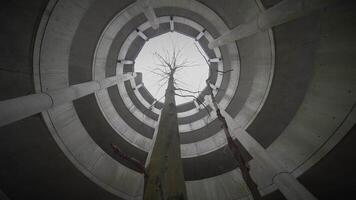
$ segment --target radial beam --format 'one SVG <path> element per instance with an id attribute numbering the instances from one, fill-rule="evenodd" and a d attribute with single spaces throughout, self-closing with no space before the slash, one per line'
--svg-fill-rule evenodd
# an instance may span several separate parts
<path id="1" fill-rule="evenodd" d="M 136 63 L 135 62 L 131 60 L 123 60 L 119 59 L 117 62 L 120 64 L 127 64 L 128 65 Z"/>
<path id="2" fill-rule="evenodd" d="M 130 75 L 126 74 L 124 75 L 114 76 L 98 81 L 92 81 L 79 84 L 73 85 L 67 88 L 46 92 L 38 93 L 6 100 L 0 102 L 0 127 L 5 125 L 19 120 L 54 107 L 71 101 L 95 92 L 109 87 L 113 85 L 135 77 L 137 75 Z"/>
<path id="3" fill-rule="evenodd" d="M 134 90 L 136 90 L 142 87 L 143 85 L 143 83 L 139 83 L 141 84 L 136 85 L 136 83 L 134 87 L 131 88 Z"/>
<path id="4" fill-rule="evenodd" d="M 172 15 L 170 18 L 170 31 L 173 32 L 174 30 L 174 19 Z"/>
<path id="5" fill-rule="evenodd" d="M 142 31 L 137 28 L 136 31 L 138 36 L 142 38 L 143 40 L 148 41 L 148 38 Z"/>
<path id="6" fill-rule="evenodd" d="M 208 62 L 211 63 L 217 63 L 222 62 L 222 59 L 220 58 L 211 58 L 213 59 L 209 59 Z"/>
<path id="7" fill-rule="evenodd" d="M 293 176 L 286 170 L 273 158 L 269 154 L 263 146 L 261 145 L 252 137 L 244 130 L 238 128 L 235 121 L 226 111 L 222 111 L 222 113 L 227 121 L 227 122 L 231 127 L 231 129 L 235 131 L 235 135 L 237 139 L 241 144 L 248 152 L 259 164 L 259 166 L 263 167 L 263 171 L 268 174 L 272 181 L 275 185 L 281 192 L 285 196 L 287 200 L 316 200 L 317 198 L 311 193 Z"/>
<path id="8" fill-rule="evenodd" d="M 155 13 L 153 8 L 150 4 L 150 0 L 137 0 L 137 4 L 142 10 L 142 11 L 147 19 L 149 23 L 153 29 L 158 29 L 159 27 L 159 21 Z"/>
<path id="9" fill-rule="evenodd" d="M 273 27 L 287 22 L 297 18 L 305 15 L 311 12 L 325 7 L 331 3 L 337 0 L 284 0 L 271 8 L 261 13 L 256 17 L 252 20 L 246 23 L 240 25 L 229 31 L 225 33 L 221 36 L 214 40 L 209 43 L 209 48 L 212 49 L 220 46 L 225 45 L 252 35 L 256 33 L 261 32 Z"/>
<path id="10" fill-rule="evenodd" d="M 200 106 L 196 100 L 193 101 L 193 102 L 195 106 L 195 107 L 199 112 L 201 108 L 200 107 Z"/>
<path id="11" fill-rule="evenodd" d="M 205 35 L 206 31 L 206 29 L 205 29 L 200 32 L 198 34 L 195 38 L 196 41 L 198 41 Z"/>

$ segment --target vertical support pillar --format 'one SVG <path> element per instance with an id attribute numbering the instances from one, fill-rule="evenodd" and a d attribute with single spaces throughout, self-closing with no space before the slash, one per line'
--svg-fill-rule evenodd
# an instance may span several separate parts
<path id="1" fill-rule="evenodd" d="M 170 18 L 170 31 L 173 32 L 174 30 L 174 19 L 172 15 Z"/>
<path id="2" fill-rule="evenodd" d="M 137 74 L 131 75 L 126 74 L 124 75 L 114 76 L 98 81 L 91 81 L 83 83 L 70 86 L 70 87 L 52 91 L 29 95 L 6 100 L 0 102 L 0 126 L 5 125 L 41 112 L 51 108 L 71 101 L 95 92 L 99 90 L 104 89 L 120 82 L 126 81 Z"/>
<path id="3" fill-rule="evenodd" d="M 46 93 L 41 93 L 37 94 L 33 94 L 2 101 L 0 103 L 0 126 L 4 126 L 5 125 L 21 119 L 25 118 L 48 109 L 53 105 L 53 101 L 50 96 Z"/>
<path id="4" fill-rule="evenodd" d="M 195 40 L 198 41 L 205 35 L 206 29 L 205 29 L 200 32 L 199 33 L 196 37 Z"/>
<path id="5" fill-rule="evenodd" d="M 246 23 L 240 25 L 225 33 L 221 36 L 213 41 L 209 43 L 209 48 L 213 49 L 220 46 L 225 45 L 252 35 L 256 33 L 261 32 L 273 27 L 287 22 L 310 13 L 312 11 L 320 9 L 325 7 L 335 0 L 284 0 L 271 8 L 261 13 L 257 17 L 250 21 Z"/>
<path id="6" fill-rule="evenodd" d="M 137 0 L 137 2 L 139 6 L 142 10 L 142 11 L 147 19 L 149 23 L 153 29 L 158 29 L 159 27 L 159 21 L 155 13 L 153 8 L 150 4 L 150 0 Z"/>
<path id="7" fill-rule="evenodd" d="M 288 200 L 316 200 L 317 198 L 312 194 L 294 177 L 289 173 L 279 173 L 273 178 L 273 182 L 281 192 L 286 198 Z"/>
<path id="8" fill-rule="evenodd" d="M 148 41 L 148 38 L 142 31 L 137 28 L 136 31 L 139 37 L 140 36 L 143 40 Z"/>
<path id="9" fill-rule="evenodd" d="M 269 175 L 272 181 L 281 192 L 285 196 L 287 200 L 316 200 L 317 198 L 311 193 L 294 177 L 283 168 L 276 160 L 272 158 L 266 150 L 252 137 L 244 130 L 243 130 L 233 126 L 236 125 L 235 121 L 226 111 L 222 111 L 223 114 L 228 123 L 231 125 L 231 129 L 235 132 L 236 137 L 241 144 L 256 161 L 260 163 L 259 165 L 263 167 L 266 174 L 270 174 Z"/>

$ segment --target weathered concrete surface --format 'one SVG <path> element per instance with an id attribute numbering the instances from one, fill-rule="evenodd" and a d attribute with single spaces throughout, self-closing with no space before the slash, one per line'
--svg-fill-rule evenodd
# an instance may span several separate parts
<path id="1" fill-rule="evenodd" d="M 28 95 L 11 99 L 0 101 L 0 108 L 2 111 L 0 115 L 0 126 L 2 126 L 38 113 L 46 110 L 53 107 L 69 102 L 87 95 L 109 87 L 113 85 L 121 83 L 134 77 L 130 75 L 119 75 L 112 77 L 106 78 L 102 80 L 96 81 L 91 81 L 84 83 L 69 86 L 71 87 L 46 92 Z"/>
<path id="2" fill-rule="evenodd" d="M 141 7 L 142 11 L 147 19 L 149 23 L 153 29 L 158 29 L 160 24 L 155 13 L 155 12 L 150 4 L 150 1 L 152 0 L 137 0 L 136 4 L 137 3 Z"/>
<path id="3" fill-rule="evenodd" d="M 354 187 L 356 180 L 352 177 L 356 177 L 355 167 L 356 159 L 354 155 L 354 150 L 356 138 L 356 128 L 355 124 L 350 131 L 334 149 L 325 157 L 319 162 L 309 170 L 298 178 L 300 182 L 310 189 L 320 199 L 338 199 L 336 198 L 346 199 L 353 195 Z M 331 171 L 333 173 L 327 173 Z M 343 183 L 341 184 L 335 184 L 337 183 Z"/>
<path id="4" fill-rule="evenodd" d="M 138 173 L 126 167 L 112 158 L 101 148 L 92 139 L 81 122 L 71 102 L 63 105 L 55 107 L 42 114 L 52 135 L 61 149 L 75 166 L 92 181 L 109 192 L 126 199 L 139 199 L 142 192 L 142 187 L 143 177 Z M 49 19 L 45 34 L 41 42 L 42 51 L 38 55 L 41 59 L 40 69 L 36 64 L 35 70 L 39 70 L 41 74 L 41 82 L 37 82 L 36 87 L 45 90 L 51 90 L 64 87 L 69 84 L 68 70 L 70 54 L 70 48 L 72 44 L 72 40 L 82 19 L 93 2 L 90 0 L 81 0 L 76 2 L 66 1 L 59 1 L 52 13 L 52 15 Z M 105 79 L 105 77 L 96 80 Z"/>
<path id="5" fill-rule="evenodd" d="M 0 156 L 1 160 L 0 187 L 7 196 L 11 199 L 94 199 L 98 199 L 102 198 L 109 199 L 120 199 L 99 187 L 76 169 L 59 148 L 49 132 L 40 115 L 36 115 L 0 128 Z"/>
<path id="6" fill-rule="evenodd" d="M 225 33 L 221 36 L 213 41 L 209 43 L 209 48 L 213 49 L 216 47 L 225 45 L 235 41 L 237 41 L 250 36 L 259 32 L 262 32 L 268 29 L 278 25 L 283 24 L 287 22 L 302 16 L 308 14 L 313 11 L 321 9 L 329 5 L 329 4 L 335 0 L 313 0 L 315 1 L 307 0 L 284 0 L 257 15 L 253 20 L 241 24 L 229 31 Z"/>
<path id="7" fill-rule="evenodd" d="M 319 17 L 320 33 L 319 40 L 314 42 L 316 46 L 313 61 L 313 74 L 305 96 L 301 105 L 291 121 L 281 135 L 267 150 L 281 161 L 286 168 L 296 176 L 301 174 L 325 156 L 324 159 L 328 160 L 327 152 L 331 150 L 341 139 L 355 123 L 355 106 L 356 98 L 354 92 L 356 88 L 355 78 L 356 72 L 354 67 L 355 47 L 350 43 L 354 43 L 355 23 L 355 3 L 352 1 L 344 1 L 327 8 L 321 12 Z M 323 165 L 323 169 L 319 168 L 319 174 L 329 175 L 330 171 L 335 171 L 330 167 Z M 326 191 L 314 194 L 319 198 L 330 192 Z M 340 177 L 340 182 L 344 181 L 345 185 L 351 184 L 353 180 L 345 180 Z M 338 152 L 338 148 L 344 148 L 340 146 L 336 146 L 334 151 Z M 314 43 L 312 39 L 305 43 Z M 338 193 L 343 194 L 344 190 L 340 190 Z M 288 151 L 282 151 L 282 149 L 288 149 Z M 319 187 L 314 189 L 321 191 Z M 319 186 L 323 187 L 322 181 Z M 337 162 L 336 158 L 333 162 Z"/>
<path id="8" fill-rule="evenodd" d="M 0 33 L 1 44 L 0 49 L 1 54 L 0 59 L 0 92 L 1 90 L 0 100 L 4 100 L 34 93 L 32 77 L 32 57 L 33 49 L 32 51 L 33 43 L 32 38 L 35 36 L 37 28 L 37 24 L 42 12 L 46 5 L 47 1 L 45 0 L 37 0 L 30 4 L 25 1 L 18 1 L 14 2 L 8 1 L 4 1 L 0 11 L 2 27 Z"/>
<path id="9" fill-rule="evenodd" d="M 0 187 L 3 193 L 11 199 L 97 199 L 103 198 L 115 200 L 120 199 L 102 189 L 92 182 L 74 167 L 59 148 L 49 132 L 40 115 L 35 115 L 0 128 L 0 156 L 1 160 L 0 173 Z M 23 96 L 34 93 L 32 77 L 32 53 L 33 39 L 35 36 L 36 28 L 42 12 L 47 3 L 47 0 L 25 1 L 19 0 L 2 2 L 0 14 L 2 27 L 0 31 L 0 39 L 2 44 L 0 47 L 1 56 L 0 85 L 1 89 L 0 98 L 2 100 Z"/>
<path id="10" fill-rule="evenodd" d="M 295 114 L 303 100 L 308 86 L 313 73 L 313 68 L 315 52 L 319 41 L 320 35 L 319 14 L 314 14 L 309 16 L 301 18 L 289 23 L 280 26 L 273 29 L 274 39 L 275 37 L 276 57 L 274 75 L 269 94 L 265 104 L 256 118 L 247 130 L 249 133 L 265 147 L 269 146 L 280 134 L 288 124 Z M 294 34 L 301 30 L 308 30 L 301 34 Z M 274 117 L 270 117 L 272 112 Z"/>

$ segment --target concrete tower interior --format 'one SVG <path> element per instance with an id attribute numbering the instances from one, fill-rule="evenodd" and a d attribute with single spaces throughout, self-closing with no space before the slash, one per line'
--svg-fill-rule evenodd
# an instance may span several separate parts
<path id="1" fill-rule="evenodd" d="M 356 144 L 356 38 L 356 1 L 350 0 L 110 0 L 3 0 L 0 7 L 0 92 L 0 199 L 9 200 L 35 199 L 98 200 L 143 199 L 144 177 L 133 164 L 113 151 L 111 144 L 116 144 L 124 154 L 146 164 L 154 144 L 163 103 L 156 100 L 142 81 L 143 74 L 135 72 L 135 59 L 147 40 L 172 31 L 183 34 L 196 40 L 207 55 L 213 70 L 210 75 L 216 101 L 229 126 L 232 138 L 238 141 L 263 200 L 338 199 L 353 199 L 356 182 L 356 157 L 354 152 Z M 210 106 L 211 115 L 195 100 L 177 106 L 177 113 L 181 155 L 187 200 L 244 200 L 253 199 L 242 177 L 239 165 L 227 147 L 227 142 L 220 123 Z M 209 105 L 204 88 L 198 98 Z"/>

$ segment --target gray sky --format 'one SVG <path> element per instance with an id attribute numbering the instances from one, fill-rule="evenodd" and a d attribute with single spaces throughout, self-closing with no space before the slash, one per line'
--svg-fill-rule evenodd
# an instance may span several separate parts
<path id="1" fill-rule="evenodd" d="M 186 59 L 189 63 L 194 64 L 194 67 L 185 68 L 175 74 L 175 78 L 179 80 L 178 85 L 179 87 L 193 91 L 201 91 L 205 86 L 205 80 L 208 78 L 209 70 L 208 66 L 194 45 L 195 41 L 194 39 L 176 32 L 168 32 L 157 37 L 150 39 L 144 46 L 135 60 L 135 72 L 143 72 L 143 82 L 145 86 L 156 99 L 161 98 L 164 94 L 167 84 L 163 85 L 161 89 L 158 80 L 162 78 L 150 72 L 153 68 L 161 67 L 157 65 L 159 62 L 157 58 L 154 54 L 156 52 L 161 55 L 166 55 L 166 52 L 172 52 L 174 46 L 178 49 L 182 49 L 180 58 L 181 62 Z M 177 105 L 193 100 L 193 98 L 183 98 L 176 95 L 176 101 Z M 190 94 L 183 91 L 183 95 Z M 164 96 L 160 101 L 164 102 Z"/>

